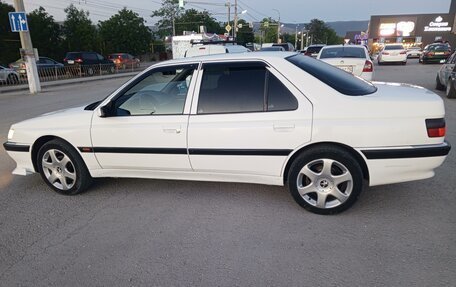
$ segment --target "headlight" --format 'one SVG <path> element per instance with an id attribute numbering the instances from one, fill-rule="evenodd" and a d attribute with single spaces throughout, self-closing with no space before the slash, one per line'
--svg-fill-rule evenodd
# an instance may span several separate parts
<path id="1" fill-rule="evenodd" d="M 8 133 L 8 140 L 12 140 L 14 135 L 14 129 L 10 129 Z"/>

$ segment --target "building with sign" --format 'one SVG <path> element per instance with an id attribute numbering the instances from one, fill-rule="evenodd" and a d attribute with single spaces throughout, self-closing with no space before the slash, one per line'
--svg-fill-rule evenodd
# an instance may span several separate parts
<path id="1" fill-rule="evenodd" d="M 456 0 L 452 0 L 449 12 L 429 14 L 399 15 L 379 15 L 371 16 L 368 33 L 369 37 L 368 42 L 370 46 L 374 46 L 389 43 L 401 43 L 405 46 L 418 46 L 423 47 L 431 43 L 438 41 L 444 42 L 448 41 L 453 48 L 456 47 Z"/>

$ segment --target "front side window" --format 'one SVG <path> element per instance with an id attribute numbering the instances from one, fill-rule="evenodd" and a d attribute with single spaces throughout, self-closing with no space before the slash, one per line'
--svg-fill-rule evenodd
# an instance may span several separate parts
<path id="1" fill-rule="evenodd" d="M 198 106 L 198 114 L 240 113 L 255 112 L 278 111 L 293 110 L 297 109 L 298 104 L 296 99 L 292 93 L 272 74 L 267 70 L 265 64 L 257 62 L 249 63 L 229 63 L 205 64 L 203 68 L 204 72 L 201 85 Z"/>
<path id="2" fill-rule="evenodd" d="M 153 70 L 138 82 L 131 87 L 115 100 L 114 105 L 114 116 L 132 116 L 155 115 L 178 115 L 183 114 L 187 93 L 196 65 L 186 65 L 184 66 L 179 66 L 160 68 Z"/>

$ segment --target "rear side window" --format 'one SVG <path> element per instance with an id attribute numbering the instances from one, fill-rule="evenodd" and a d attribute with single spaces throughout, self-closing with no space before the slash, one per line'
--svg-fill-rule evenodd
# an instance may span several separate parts
<path id="1" fill-rule="evenodd" d="M 265 64 L 261 63 L 249 62 L 251 63 L 241 63 L 205 64 L 203 68 L 204 72 L 201 85 L 198 106 L 198 114 L 238 113 L 276 111 L 292 110 L 297 109 L 298 105 L 297 101 L 293 94 L 275 77 L 267 71 Z"/>
<path id="2" fill-rule="evenodd" d="M 386 47 L 385 45 L 385 50 L 401 50 L 405 48 L 401 45 L 387 45 Z"/>
<path id="3" fill-rule="evenodd" d="M 319 53 L 320 51 L 323 47 L 308 47 L 307 52 L 310 53 Z"/>
<path id="4" fill-rule="evenodd" d="M 97 60 L 97 55 L 94 53 L 84 53 L 84 60 Z"/>
<path id="5" fill-rule="evenodd" d="M 323 48 L 322 52 L 321 53 L 320 59 L 331 58 L 366 58 L 366 54 L 364 48 L 354 47 L 335 47 L 331 48 Z"/>
<path id="6" fill-rule="evenodd" d="M 372 84 L 329 64 L 322 61 L 318 60 L 298 54 L 287 58 L 286 59 L 290 62 L 334 89 L 343 94 L 351 96 L 358 96 L 371 94 L 377 91 L 377 88 Z"/>

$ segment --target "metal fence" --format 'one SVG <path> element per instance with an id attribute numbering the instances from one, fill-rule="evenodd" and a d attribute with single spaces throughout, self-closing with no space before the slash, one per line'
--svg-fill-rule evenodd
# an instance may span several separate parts
<path id="1" fill-rule="evenodd" d="M 136 63 L 124 64 L 120 65 L 108 64 L 84 65 L 78 65 L 46 68 L 38 67 L 39 78 L 41 82 L 55 81 L 74 78 L 98 76 L 121 73 L 132 72 L 143 70 L 145 68 Z M 0 81 L 0 86 L 8 86 L 26 84 L 28 83 L 26 71 L 25 69 L 19 69 L 12 72 L 10 71 L 0 70 Z"/>

